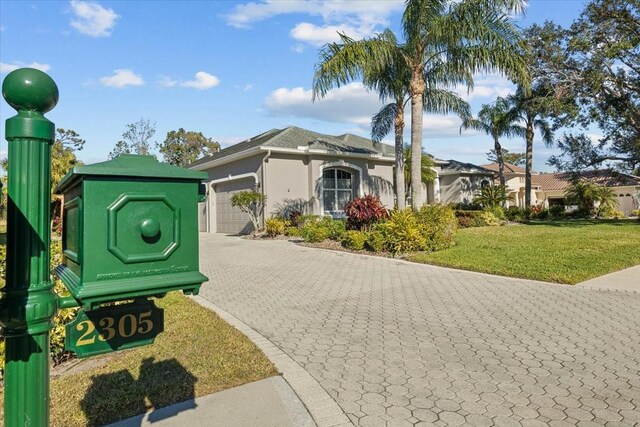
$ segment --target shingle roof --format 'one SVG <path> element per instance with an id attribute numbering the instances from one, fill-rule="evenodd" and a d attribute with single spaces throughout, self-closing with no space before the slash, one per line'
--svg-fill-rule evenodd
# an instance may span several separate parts
<path id="1" fill-rule="evenodd" d="M 312 149 L 319 149 L 336 152 L 370 154 L 372 155 L 379 154 L 394 156 L 394 148 L 386 144 L 375 144 L 372 140 L 351 134 L 346 134 L 335 136 L 318 133 L 297 127 L 293 126 L 282 129 L 273 129 L 226 148 L 212 155 L 198 160 L 189 166 L 195 166 L 261 146 L 294 149 L 304 145 Z"/>
<path id="2" fill-rule="evenodd" d="M 563 190 L 569 187 L 574 179 L 577 178 L 591 181 L 598 185 L 610 187 L 629 186 L 640 186 L 640 177 L 625 174 L 610 170 L 597 170 L 593 171 L 585 171 L 576 175 L 568 172 L 558 173 L 542 173 L 537 176 L 537 180 L 540 184 L 543 190 Z"/>
<path id="3" fill-rule="evenodd" d="M 507 173 L 525 173 L 525 168 L 509 163 L 504 162 L 504 171 Z M 484 168 L 489 169 L 496 172 L 499 172 L 499 168 L 498 163 L 492 163 L 490 164 L 480 165 Z"/>
<path id="4" fill-rule="evenodd" d="M 484 167 L 469 163 L 462 162 L 450 159 L 446 160 L 447 164 L 442 166 L 442 171 L 448 170 L 464 172 L 467 171 L 471 171 L 483 173 L 490 175 L 493 175 L 494 171 Z"/>

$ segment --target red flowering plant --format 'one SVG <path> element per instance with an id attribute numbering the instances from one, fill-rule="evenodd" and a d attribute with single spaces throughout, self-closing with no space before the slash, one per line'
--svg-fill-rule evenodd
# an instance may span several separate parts
<path id="1" fill-rule="evenodd" d="M 357 197 L 346 204 L 345 209 L 345 213 L 347 217 L 346 229 L 368 231 L 374 224 L 383 219 L 386 219 L 389 215 L 387 210 L 377 196 L 373 195 L 367 195 L 363 197 Z"/>

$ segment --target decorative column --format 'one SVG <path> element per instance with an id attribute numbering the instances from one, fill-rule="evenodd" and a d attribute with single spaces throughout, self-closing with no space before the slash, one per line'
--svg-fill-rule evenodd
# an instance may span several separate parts
<path id="1" fill-rule="evenodd" d="M 9 144 L 7 227 L 7 251 L 6 285 L 0 292 L 0 332 L 6 339 L 5 370 L 5 426 L 11 427 L 24 426 L 49 426 L 49 333 L 56 310 L 56 298 L 50 276 L 50 180 L 51 146 L 54 139 L 55 125 L 42 115 L 54 108 L 58 100 L 58 89 L 54 81 L 46 74 L 38 70 L 26 68 L 13 71 L 7 75 L 2 86 L 3 97 L 19 114 L 6 120 L 6 138 Z"/>

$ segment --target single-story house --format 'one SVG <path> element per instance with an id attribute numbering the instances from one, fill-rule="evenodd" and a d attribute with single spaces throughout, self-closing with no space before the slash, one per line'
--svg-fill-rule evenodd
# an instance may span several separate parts
<path id="1" fill-rule="evenodd" d="M 612 189 L 618 201 L 618 205 L 617 209 L 623 212 L 626 216 L 630 216 L 633 210 L 640 209 L 640 177 L 610 170 L 595 170 L 591 171 L 585 171 L 580 173 L 580 179 L 590 181 L 600 186 L 608 187 Z M 547 208 L 552 205 L 559 205 L 568 206 L 569 204 L 565 198 L 566 189 L 571 185 L 574 175 L 570 173 L 564 173 L 542 173 L 538 175 L 538 181 L 544 193 L 544 204 Z"/>
<path id="2" fill-rule="evenodd" d="M 267 195 L 265 217 L 285 214 L 294 210 L 307 214 L 343 216 L 345 204 L 356 197 L 371 194 L 377 195 L 388 208 L 394 207 L 393 168 L 395 162 L 394 147 L 352 134 L 334 136 L 319 133 L 292 126 L 282 129 L 273 129 L 226 148 L 210 156 L 198 160 L 189 167 L 208 172 L 207 200 L 200 205 L 200 230 L 208 232 L 237 233 L 247 233 L 253 230 L 247 215 L 231 205 L 231 197 L 239 191 L 254 190 Z M 474 193 L 485 181 L 491 183 L 492 172 L 474 165 L 448 160 L 435 160 L 434 170 L 438 178 L 423 188 L 425 199 L 428 203 L 444 202 L 465 203 L 471 201 Z"/>
<path id="3" fill-rule="evenodd" d="M 627 216 L 631 215 L 632 210 L 639 209 L 640 199 L 640 177 L 611 170 L 594 170 L 581 172 L 578 178 L 591 181 L 600 186 L 610 187 L 616 195 L 618 202 L 618 208 Z M 545 207 L 556 205 L 570 206 L 565 197 L 566 191 L 577 175 L 568 172 L 552 173 L 542 173 L 532 172 L 532 188 L 531 195 L 532 205 L 541 205 Z M 508 205 L 524 207 L 525 181 L 525 168 L 516 165 L 505 163 L 504 167 L 505 181 L 508 193 L 512 197 Z M 481 166 L 496 172 L 495 184 L 499 184 L 497 163 Z"/>

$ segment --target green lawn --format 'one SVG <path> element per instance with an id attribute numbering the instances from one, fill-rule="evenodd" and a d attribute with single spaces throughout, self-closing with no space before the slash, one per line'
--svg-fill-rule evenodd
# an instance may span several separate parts
<path id="1" fill-rule="evenodd" d="M 591 278 L 636 265 L 640 263 L 640 223 L 634 220 L 599 220 L 532 222 L 528 224 L 498 227 L 467 228 L 459 230 L 456 239 L 456 246 L 439 252 L 411 255 L 408 260 L 424 263 L 507 276 L 570 284 L 575 284 Z"/>
<path id="2" fill-rule="evenodd" d="M 159 408 L 278 374 L 273 365 L 251 341 L 212 312 L 175 292 L 158 301 L 157 305 L 165 309 L 165 331 L 159 335 L 153 345 L 84 359 L 85 370 L 74 374 L 65 374 L 51 381 L 51 426 L 96 426 L 106 424 Z M 0 407 L 0 424 L 2 421 L 2 407 Z M 0 400 L 4 397 L 0 388 Z"/>

